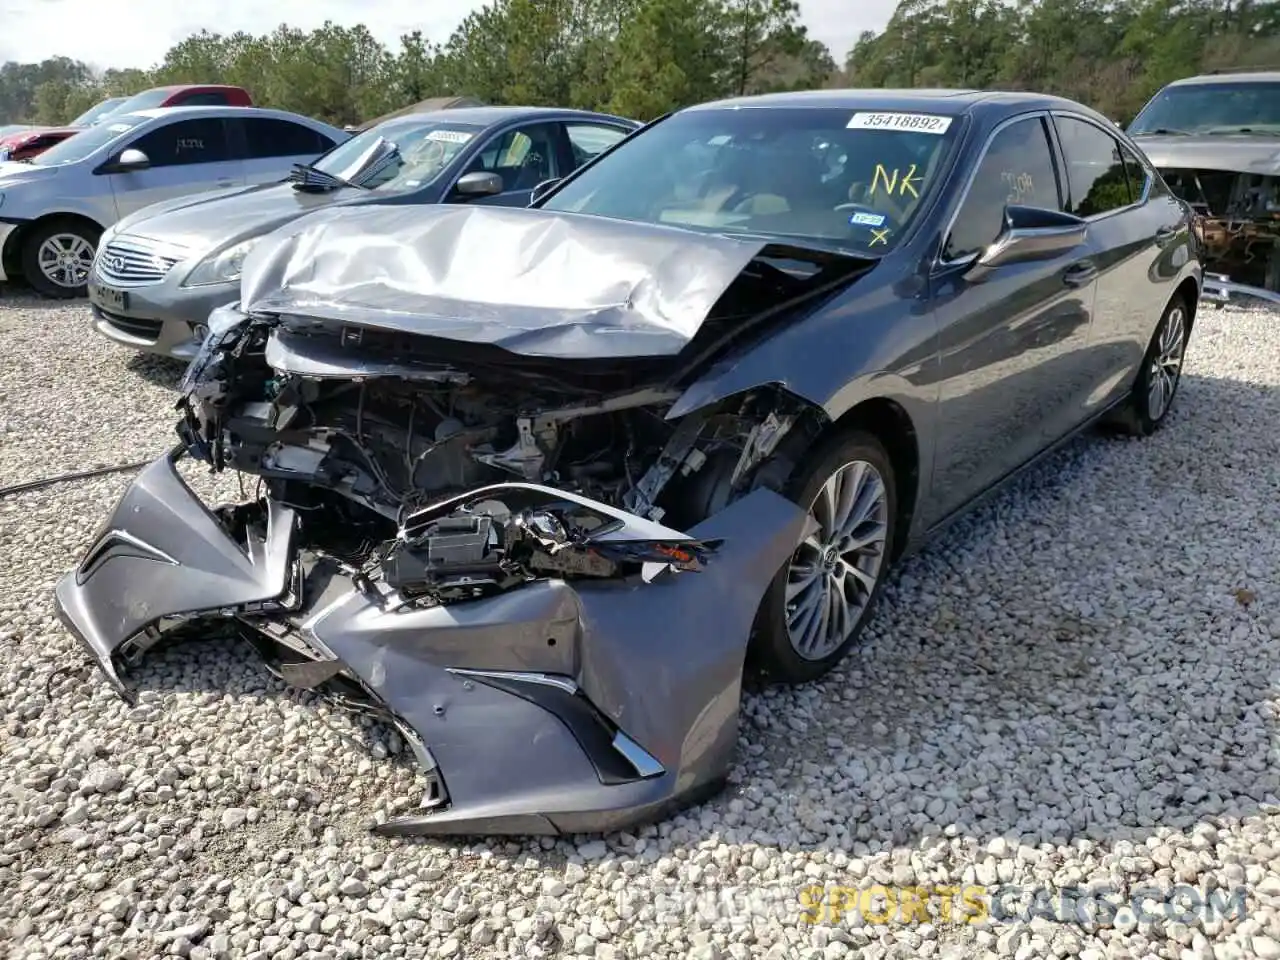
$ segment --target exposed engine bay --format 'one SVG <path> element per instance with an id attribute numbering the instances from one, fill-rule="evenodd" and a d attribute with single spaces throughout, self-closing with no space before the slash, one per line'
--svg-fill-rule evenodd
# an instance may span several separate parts
<path id="1" fill-rule="evenodd" d="M 283 317 L 246 320 L 192 365 L 179 432 L 186 447 L 217 470 L 232 469 L 263 478 L 267 498 L 296 510 L 305 518 L 307 546 L 341 559 L 422 602 L 444 603 L 484 596 L 541 576 L 618 578 L 654 563 L 685 572 L 701 569 L 707 545 L 636 538 L 610 539 L 624 523 L 593 511 L 585 502 L 606 504 L 669 529 L 690 527 L 745 492 L 790 430 L 819 428 L 816 412 L 776 390 L 765 389 L 673 423 L 664 415 L 681 390 L 658 385 L 627 389 L 630 370 L 595 368 L 577 378 L 498 364 L 396 361 L 370 361 L 369 376 L 310 376 L 339 349 L 353 346 L 351 326 Z M 379 331 L 359 330 L 360 357 L 377 357 Z M 535 492 L 530 485 L 544 485 L 564 492 L 560 501 Z M 385 352 L 404 357 L 406 344 L 391 341 Z M 431 354 L 449 353 L 448 345 L 436 344 Z"/>
<path id="2" fill-rule="evenodd" d="M 1198 231 L 1203 250 L 1206 270 L 1227 277 L 1236 284 L 1280 293 L 1280 176 L 1209 169 L 1188 169 L 1172 168 L 1159 171 L 1174 193 L 1189 203 L 1199 217 Z"/>

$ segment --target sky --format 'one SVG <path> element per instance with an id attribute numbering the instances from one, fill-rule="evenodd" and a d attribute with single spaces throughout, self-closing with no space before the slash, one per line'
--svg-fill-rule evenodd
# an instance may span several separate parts
<path id="1" fill-rule="evenodd" d="M 226 34 L 241 30 L 254 34 L 267 33 L 282 22 L 303 30 L 318 27 L 327 19 L 348 27 L 362 22 L 376 37 L 394 48 L 400 35 L 419 29 L 430 40 L 443 41 L 469 12 L 483 5 L 481 0 L 197 0 L 135 0 L 109 5 L 100 0 L 0 0 L 0 61 L 36 62 L 59 54 L 100 67 L 149 67 L 159 62 L 169 47 L 203 28 Z M 861 31 L 883 29 L 898 0 L 800 0 L 801 17 L 813 37 L 826 43 L 839 64 Z"/>

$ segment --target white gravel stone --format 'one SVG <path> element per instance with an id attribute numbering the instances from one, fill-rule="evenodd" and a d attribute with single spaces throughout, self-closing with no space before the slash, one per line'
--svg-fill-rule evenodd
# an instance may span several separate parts
<path id="1" fill-rule="evenodd" d="M 1280 314 L 1206 311 L 1198 320 L 1176 409 L 1168 428 L 1144 443 L 1082 437 L 900 570 L 863 645 L 832 677 L 806 688 L 750 692 L 744 697 L 739 756 L 728 791 L 707 804 L 632 833 L 551 841 L 392 842 L 371 837 L 367 823 L 409 809 L 419 785 L 398 740 L 282 687 L 243 649 L 215 635 L 151 655 L 137 672 L 142 697 L 133 709 L 112 695 L 50 611 L 49 589 L 77 558 L 130 476 L 107 476 L 0 499 L 0 956 L 38 958 L 178 955 L 196 960 L 468 957 L 730 958 L 734 960 L 1075 957 L 1085 960 L 1280 958 L 1280 757 L 1276 752 L 1280 673 Z M 85 308 L 0 294 L 0 487 L 71 470 L 156 456 L 173 442 L 172 386 L 181 368 L 135 357 L 92 333 Z M 801 889 L 841 886 L 843 903 L 876 885 L 957 887 L 976 882 L 1044 891 L 1104 885 L 1150 898 L 1146 918 L 1125 910 L 1063 923 L 1028 917 L 968 926 L 930 902 L 928 922 L 874 923 L 854 912 L 835 924 L 802 922 Z M 1180 884 L 1220 897 L 1248 888 L 1245 916 L 1168 915 L 1161 894 Z M 190 469 L 188 481 L 211 500 L 238 496 L 236 480 Z"/>

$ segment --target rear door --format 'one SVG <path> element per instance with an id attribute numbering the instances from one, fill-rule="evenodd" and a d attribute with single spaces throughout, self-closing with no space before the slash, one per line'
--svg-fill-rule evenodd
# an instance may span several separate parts
<path id="1" fill-rule="evenodd" d="M 294 164 L 311 163 L 335 144 L 330 138 L 302 124 L 279 118 L 263 117 L 246 117 L 229 119 L 238 154 L 243 158 L 245 181 L 250 184 L 277 182 L 287 176 Z"/>
<path id="2" fill-rule="evenodd" d="M 1097 412 L 1129 389 L 1165 305 L 1172 293 L 1163 274 L 1178 272 L 1161 270 L 1161 260 L 1178 236 L 1183 211 L 1174 199 L 1162 191 L 1152 196 L 1153 176 L 1145 162 L 1100 124 L 1079 114 L 1055 113 L 1054 118 L 1067 173 L 1069 211 L 1088 220 L 1092 255 L 1100 270 L 1089 359 L 1090 392 L 1082 398 L 1082 413 Z"/>
<path id="3" fill-rule="evenodd" d="M 119 149 L 137 149 L 146 154 L 150 162 L 148 170 L 108 174 L 114 194 L 118 216 L 122 218 L 141 208 L 166 199 L 244 184 L 243 162 L 234 158 L 226 121 L 217 117 L 171 119 L 134 138 Z"/>
<path id="4" fill-rule="evenodd" d="M 1053 259 L 1000 266 L 978 281 L 965 277 L 974 260 L 1001 233 L 1005 206 L 1011 204 L 1062 210 L 1063 192 L 1047 114 L 1036 113 L 1008 120 L 990 135 L 964 195 L 955 209 L 931 283 L 931 296 L 940 336 L 940 407 L 934 481 L 936 512 L 926 523 L 935 524 L 1030 459 L 1074 425 L 1079 384 L 1078 354 L 1087 344 L 1095 290 L 1095 273 L 1083 245 Z"/>
<path id="5" fill-rule="evenodd" d="M 505 190 L 499 195 L 468 200 L 463 202 L 511 206 L 527 206 L 534 187 L 543 181 L 565 175 L 562 140 L 564 134 L 560 124 L 546 121 L 519 125 L 494 134 L 483 144 L 459 176 L 478 171 L 495 173 L 502 177 Z M 452 187 L 445 195 L 445 202 L 458 202 L 462 199 L 453 194 Z"/>

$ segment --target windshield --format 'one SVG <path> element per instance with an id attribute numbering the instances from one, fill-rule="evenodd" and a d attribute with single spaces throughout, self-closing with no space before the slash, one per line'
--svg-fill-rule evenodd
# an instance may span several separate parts
<path id="1" fill-rule="evenodd" d="M 155 88 L 150 90 L 144 91 L 122 101 L 117 107 L 121 113 L 149 109 L 163 106 L 165 101 L 172 95 L 173 91 L 165 88 Z"/>
<path id="2" fill-rule="evenodd" d="M 718 232 L 797 238 L 868 253 L 884 253 L 894 246 L 932 190 L 957 130 L 953 118 L 918 114 L 897 114 L 825 108 L 697 109 L 674 115 L 616 148 L 548 198 L 542 208 Z"/>
<path id="3" fill-rule="evenodd" d="M 40 166 L 62 165 L 81 161 L 102 147 L 126 135 L 133 129 L 147 121 L 147 117 L 135 115 L 110 116 L 107 121 L 79 132 L 46 151 L 29 159 L 32 164 Z"/>
<path id="4" fill-rule="evenodd" d="M 1248 132 L 1280 134 L 1280 82 L 1221 82 L 1168 87 L 1157 94 L 1135 119 L 1127 131 L 1132 135 L 1171 133 L 1198 134 Z"/>
<path id="5" fill-rule="evenodd" d="M 413 189 L 430 183 L 484 127 L 480 125 L 439 121 L 424 121 L 420 116 L 389 120 L 353 137 L 334 148 L 313 164 L 314 169 L 349 181 L 357 172 L 362 160 L 373 145 L 381 138 L 393 143 L 399 151 L 398 160 L 391 163 L 369 180 L 361 180 L 359 185 L 372 189 L 384 190 Z"/>
<path id="6" fill-rule="evenodd" d="M 126 98 L 118 97 L 105 100 L 86 111 L 72 121 L 70 126 L 87 126 L 92 125 L 124 104 Z"/>

